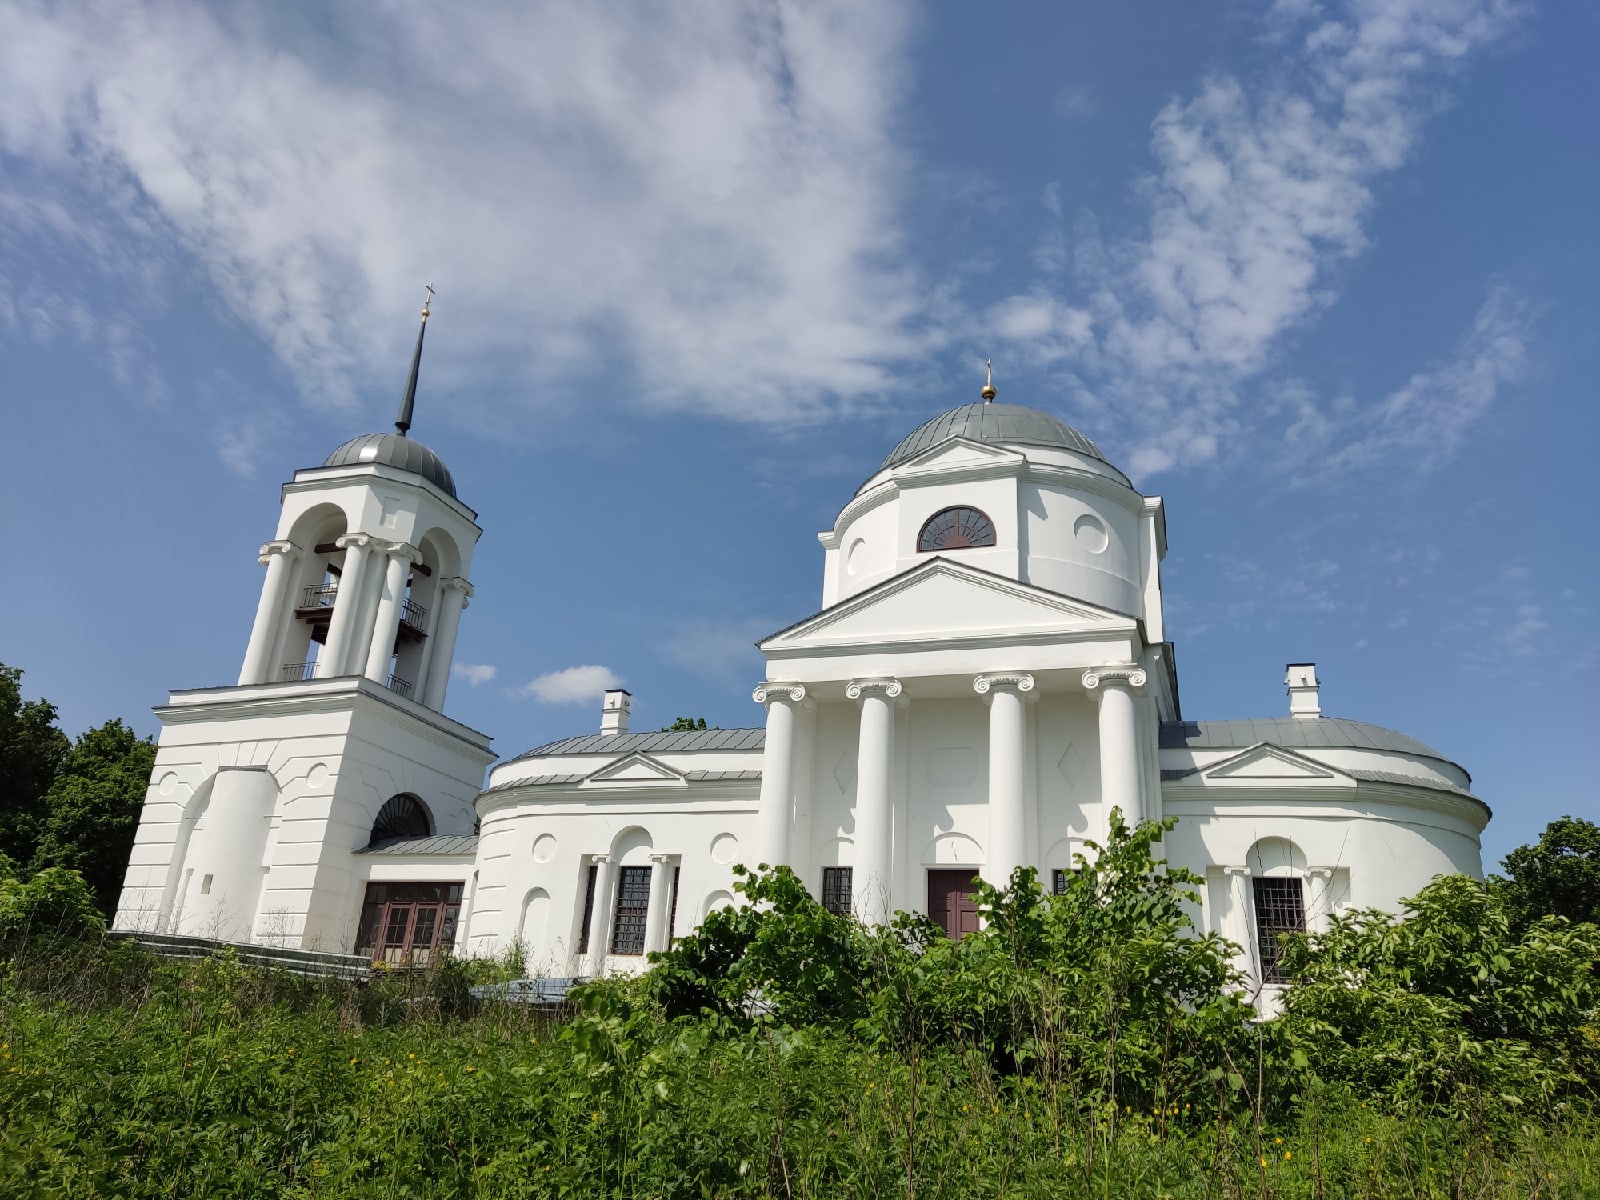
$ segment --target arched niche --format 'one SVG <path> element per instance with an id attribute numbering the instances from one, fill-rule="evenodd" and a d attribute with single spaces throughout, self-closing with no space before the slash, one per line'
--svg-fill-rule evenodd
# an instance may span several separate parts
<path id="1" fill-rule="evenodd" d="M 282 618 L 285 624 L 276 643 L 279 649 L 270 667 L 272 680 L 299 678 L 292 670 L 295 664 L 304 664 L 313 657 L 313 639 L 323 640 L 335 605 L 339 602 L 347 552 L 335 544 L 349 531 L 349 520 L 344 508 L 332 503 L 318 503 L 297 516 L 287 538 L 301 551 Z M 326 614 L 322 620 L 314 619 L 319 614 Z"/>
<path id="2" fill-rule="evenodd" d="M 712 913 L 721 909 L 731 907 L 734 903 L 734 899 L 731 893 L 722 889 L 711 891 L 702 905 L 701 916 L 702 921 Z"/>
<path id="3" fill-rule="evenodd" d="M 854 848 L 853 839 L 846 837 L 836 837 L 824 841 L 818 848 L 816 862 L 818 867 L 854 866 Z"/>
<path id="4" fill-rule="evenodd" d="M 953 831 L 940 834 L 927 844 L 922 853 L 921 863 L 928 866 L 949 865 L 976 866 L 985 863 L 984 850 L 980 843 L 969 835 Z"/>
<path id="5" fill-rule="evenodd" d="M 612 841 L 609 851 L 612 863 L 617 867 L 650 865 L 650 856 L 654 848 L 650 834 L 643 827 L 629 826 L 618 832 Z"/>
<path id="6" fill-rule="evenodd" d="M 543 887 L 534 887 L 527 892 L 523 900 L 517 931 L 517 940 L 523 951 L 526 961 L 531 964 L 537 956 L 543 953 L 547 938 L 551 902 L 549 894 Z"/>
<path id="7" fill-rule="evenodd" d="M 1248 851 L 1246 862 L 1254 877 L 1299 877 L 1304 875 L 1307 864 L 1305 853 L 1293 842 L 1283 837 L 1269 837 L 1258 840 Z"/>

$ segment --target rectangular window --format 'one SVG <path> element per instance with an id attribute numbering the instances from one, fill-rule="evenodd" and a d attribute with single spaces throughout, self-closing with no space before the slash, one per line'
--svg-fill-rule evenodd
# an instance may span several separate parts
<path id="1" fill-rule="evenodd" d="M 453 947 L 463 895 L 462 883 L 419 882 L 405 883 L 368 884 L 358 924 L 355 953 L 396 966 L 428 967 Z"/>
<path id="2" fill-rule="evenodd" d="M 1064 894 L 1067 890 L 1070 879 L 1075 872 L 1069 869 L 1057 868 L 1052 870 L 1052 892 L 1057 895 Z"/>
<path id="3" fill-rule="evenodd" d="M 849 915 L 852 911 L 853 868 L 849 867 L 824 867 L 822 874 L 822 887 L 821 902 L 825 909 L 837 915 Z"/>
<path id="4" fill-rule="evenodd" d="M 1279 964 L 1282 949 L 1279 935 L 1285 933 L 1304 933 L 1306 929 L 1302 882 L 1299 878 L 1283 877 L 1253 878 L 1256 927 L 1261 968 L 1261 982 L 1266 983 L 1288 982 Z"/>
<path id="5" fill-rule="evenodd" d="M 578 942 L 578 951 L 580 955 L 588 953 L 598 871 L 598 864 L 591 863 L 587 870 L 582 920 Z"/>
<path id="6" fill-rule="evenodd" d="M 623 866 L 621 870 L 612 932 L 611 953 L 619 955 L 638 955 L 644 953 L 652 867 L 647 866 Z"/>

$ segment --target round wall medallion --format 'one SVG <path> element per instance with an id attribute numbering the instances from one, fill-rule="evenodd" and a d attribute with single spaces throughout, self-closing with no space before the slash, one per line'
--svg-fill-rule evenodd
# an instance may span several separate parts
<path id="1" fill-rule="evenodd" d="M 157 789 L 160 795 L 169 796 L 175 792 L 179 783 L 178 776 L 172 772 L 167 772 L 160 777 L 157 785 Z"/>
<path id="2" fill-rule="evenodd" d="M 739 846 L 738 840 L 732 833 L 723 833 L 714 838 L 710 846 L 711 857 L 714 862 L 720 864 L 727 864 L 733 861 L 738 852 Z"/>
<path id="3" fill-rule="evenodd" d="M 319 789 L 325 786 L 329 779 L 330 773 L 326 763 L 315 763 L 309 770 L 306 777 L 308 787 L 312 789 Z"/>
<path id="4" fill-rule="evenodd" d="M 535 862 L 543 863 L 551 861 L 557 853 L 558 845 L 555 837 L 549 833 L 545 833 L 536 838 L 532 847 L 532 856 Z"/>
<path id="5" fill-rule="evenodd" d="M 848 547 L 845 557 L 845 566 L 847 574 L 854 575 L 861 569 L 863 562 L 863 549 L 866 542 L 861 538 L 856 538 Z"/>
<path id="6" fill-rule="evenodd" d="M 1074 533 L 1079 544 L 1092 553 L 1101 553 L 1108 547 L 1109 539 L 1105 526 L 1096 516 L 1085 514 L 1077 519 L 1074 525 Z"/>

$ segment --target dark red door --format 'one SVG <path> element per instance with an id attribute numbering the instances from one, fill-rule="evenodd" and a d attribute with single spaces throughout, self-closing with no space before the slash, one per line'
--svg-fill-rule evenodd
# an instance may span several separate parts
<path id="1" fill-rule="evenodd" d="M 968 869 L 943 869 L 928 871 L 928 913 L 932 920 L 943 928 L 948 935 L 957 938 L 976 931 L 979 927 L 979 915 L 973 892 L 979 877 L 976 871 Z"/>

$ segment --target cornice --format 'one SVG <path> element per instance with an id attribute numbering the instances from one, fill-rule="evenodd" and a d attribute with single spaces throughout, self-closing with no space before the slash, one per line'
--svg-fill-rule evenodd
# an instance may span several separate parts
<path id="1" fill-rule="evenodd" d="M 482 791 L 473 802 L 479 817 L 486 817 L 513 808 L 524 808 L 530 813 L 562 813 L 572 806 L 582 806 L 616 815 L 620 812 L 658 813 L 721 813 L 756 812 L 759 798 L 759 780 L 694 781 L 687 790 L 652 788 L 625 788 L 580 790 L 576 784 L 529 785 L 513 782 Z"/>
<path id="2" fill-rule="evenodd" d="M 482 529 L 477 524 L 478 512 L 458 499 L 450 496 L 432 482 L 416 474 L 379 463 L 366 463 L 351 465 L 310 467 L 296 470 L 292 479 L 280 487 L 280 504 L 290 491 L 327 491 L 350 485 L 354 481 L 370 477 L 382 479 L 386 483 L 424 493 L 465 519 L 475 532 L 474 543 L 481 537 Z"/>
<path id="3" fill-rule="evenodd" d="M 1163 802 L 1214 808 L 1218 806 L 1243 806 L 1257 811 L 1275 806 L 1292 811 L 1323 805 L 1353 807 L 1363 804 L 1403 807 L 1465 818 L 1481 831 L 1492 815 L 1488 805 L 1476 798 L 1449 791 L 1432 788 L 1421 782 L 1415 785 L 1380 784 L 1357 780 L 1353 783 L 1311 781 L 1279 787 L 1239 786 L 1221 782 L 1206 783 L 1197 773 L 1183 780 L 1163 780 L 1160 784 Z"/>
<path id="4" fill-rule="evenodd" d="M 763 652 L 769 660 L 846 657 L 891 648 L 897 653 L 913 653 L 981 649 L 1003 649 L 1021 646 L 1047 646 L 1085 643 L 1142 641 L 1141 630 L 1131 625 L 1125 629 L 1105 628 L 1067 631 L 1045 630 L 1026 633 L 1004 632 L 965 635 L 961 634 L 940 635 L 936 634 L 906 640 L 860 639 L 822 643 L 798 643 L 791 646 L 763 647 Z"/>
<path id="5" fill-rule="evenodd" d="M 407 718 L 426 736 L 457 751 L 465 747 L 486 766 L 498 757 L 489 748 L 492 738 L 411 701 L 402 701 L 384 687 L 359 675 L 331 678 L 178 691 L 171 694 L 171 703 L 153 709 L 164 725 L 190 725 L 212 720 L 246 717 L 267 717 L 352 711 L 357 699 L 394 710 Z"/>

